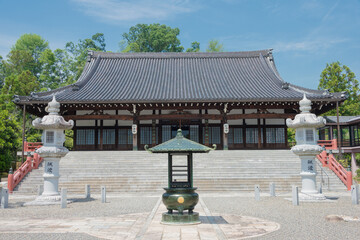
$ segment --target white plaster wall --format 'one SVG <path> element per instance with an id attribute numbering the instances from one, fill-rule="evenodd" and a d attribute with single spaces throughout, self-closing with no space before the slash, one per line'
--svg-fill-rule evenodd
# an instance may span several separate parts
<path id="1" fill-rule="evenodd" d="M 245 119 L 245 123 L 248 125 L 257 125 L 257 119 Z"/>
<path id="2" fill-rule="evenodd" d="M 284 109 L 266 109 L 271 113 L 284 113 Z"/>
<path id="3" fill-rule="evenodd" d="M 152 124 L 152 120 L 140 120 L 140 124 Z"/>
<path id="4" fill-rule="evenodd" d="M 152 115 L 153 111 L 151 110 L 145 110 L 141 111 L 140 115 Z"/>
<path id="5" fill-rule="evenodd" d="M 128 122 L 128 120 L 124 121 L 125 120 L 118 120 L 118 126 L 132 126 L 133 123 L 134 122 L 129 120 Z"/>
<path id="6" fill-rule="evenodd" d="M 76 122 L 76 126 L 95 126 L 95 120 L 77 120 Z"/>
<path id="7" fill-rule="evenodd" d="M 104 112 L 103 110 L 104 114 L 115 115 L 116 114 L 116 110 L 104 110 Z"/>
<path id="8" fill-rule="evenodd" d="M 116 120 L 103 120 L 103 126 L 115 126 Z"/>
<path id="9" fill-rule="evenodd" d="M 118 115 L 132 115 L 129 111 L 125 110 L 118 110 Z"/>
<path id="10" fill-rule="evenodd" d="M 240 119 L 236 119 L 238 120 L 229 120 L 227 121 L 229 125 L 242 125 L 242 120 Z"/>
<path id="11" fill-rule="evenodd" d="M 283 125 L 285 124 L 285 120 L 283 119 L 266 119 L 266 124 L 269 125 Z"/>
<path id="12" fill-rule="evenodd" d="M 227 114 L 242 114 L 242 109 L 234 109 L 230 111 L 231 112 Z"/>
<path id="13" fill-rule="evenodd" d="M 92 113 L 94 111 L 88 110 L 77 110 L 76 113 L 76 115 L 84 115 Z"/>

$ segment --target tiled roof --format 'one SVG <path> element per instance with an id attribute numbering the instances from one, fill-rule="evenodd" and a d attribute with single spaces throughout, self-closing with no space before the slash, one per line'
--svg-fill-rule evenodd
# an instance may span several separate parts
<path id="1" fill-rule="evenodd" d="M 91 103 L 95 102 L 100 103 L 132 103 L 155 102 L 209 102 L 232 101 L 236 102 L 247 101 L 299 101 L 305 92 L 309 99 L 327 100 L 332 101 L 340 98 L 340 93 L 329 94 L 328 92 L 308 89 L 289 84 L 283 81 L 276 69 L 270 49 L 260 51 L 212 53 L 114 53 L 92 52 L 81 76 L 75 84 L 47 92 L 33 94 L 29 97 L 21 97 L 20 101 L 41 102 L 47 102 L 51 100 L 52 94 L 56 94 L 56 99 L 62 103 L 86 102 Z"/>
<path id="2" fill-rule="evenodd" d="M 339 123 L 341 124 L 345 123 L 349 123 L 356 122 L 360 120 L 360 115 L 358 116 L 339 116 Z M 327 123 L 337 123 L 337 116 L 325 116 L 324 118 L 326 119 Z"/>

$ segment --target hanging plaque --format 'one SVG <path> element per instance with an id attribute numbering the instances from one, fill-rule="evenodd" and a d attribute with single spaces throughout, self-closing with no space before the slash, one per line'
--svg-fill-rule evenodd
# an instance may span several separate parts
<path id="1" fill-rule="evenodd" d="M 132 134 L 137 134 L 137 126 L 138 125 L 134 124 L 132 126 Z"/>
<path id="2" fill-rule="evenodd" d="M 227 123 L 226 122 L 223 126 L 224 132 L 225 134 L 229 133 L 229 124 Z"/>

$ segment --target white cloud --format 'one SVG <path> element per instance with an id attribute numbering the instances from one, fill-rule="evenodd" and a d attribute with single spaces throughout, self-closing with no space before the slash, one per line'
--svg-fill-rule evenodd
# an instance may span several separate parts
<path id="1" fill-rule="evenodd" d="M 79 6 L 81 11 L 90 16 L 96 17 L 103 21 L 114 24 L 124 22 L 149 19 L 163 20 L 178 14 L 192 12 L 197 10 L 198 6 L 196 2 L 188 0 L 169 0 L 165 1 L 159 0 L 121 0 L 71 0 Z"/>
<path id="2" fill-rule="evenodd" d="M 332 38 L 327 39 L 325 38 L 317 38 L 319 39 L 304 40 L 300 41 L 288 42 L 281 42 L 275 43 L 274 48 L 275 50 L 279 52 L 290 51 L 306 51 L 319 52 L 317 51 L 328 49 L 335 46 L 335 45 L 349 41 L 349 39 L 344 38 L 340 38 L 336 39 Z"/>

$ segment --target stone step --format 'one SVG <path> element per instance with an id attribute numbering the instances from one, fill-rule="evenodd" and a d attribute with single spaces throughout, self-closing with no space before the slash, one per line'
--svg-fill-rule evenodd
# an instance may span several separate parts
<path id="1" fill-rule="evenodd" d="M 60 161 L 60 174 L 59 187 L 66 187 L 70 193 L 83 193 L 85 184 L 90 184 L 94 192 L 99 193 L 101 185 L 106 185 L 109 192 L 146 192 L 163 191 L 162 189 L 167 183 L 167 154 L 151 154 L 145 151 L 131 152 L 112 151 L 100 152 L 83 151 L 85 152 L 71 152 Z M 213 151 L 208 154 L 194 154 L 194 185 L 201 191 L 213 192 L 218 191 L 253 191 L 255 184 L 260 184 L 261 188 L 268 189 L 271 182 L 275 183 L 278 191 L 291 191 L 291 184 L 301 186 L 300 169 L 300 159 L 288 150 L 267 150 L 263 151 L 251 150 L 238 150 L 236 151 Z M 37 185 L 43 183 L 43 166 L 28 174 L 20 184 L 14 190 L 22 194 L 37 194 Z M 345 190 L 344 185 L 329 169 L 323 169 L 324 182 L 328 181 L 325 173 L 329 174 L 330 189 Z M 321 182 L 319 167 L 317 181 Z"/>

